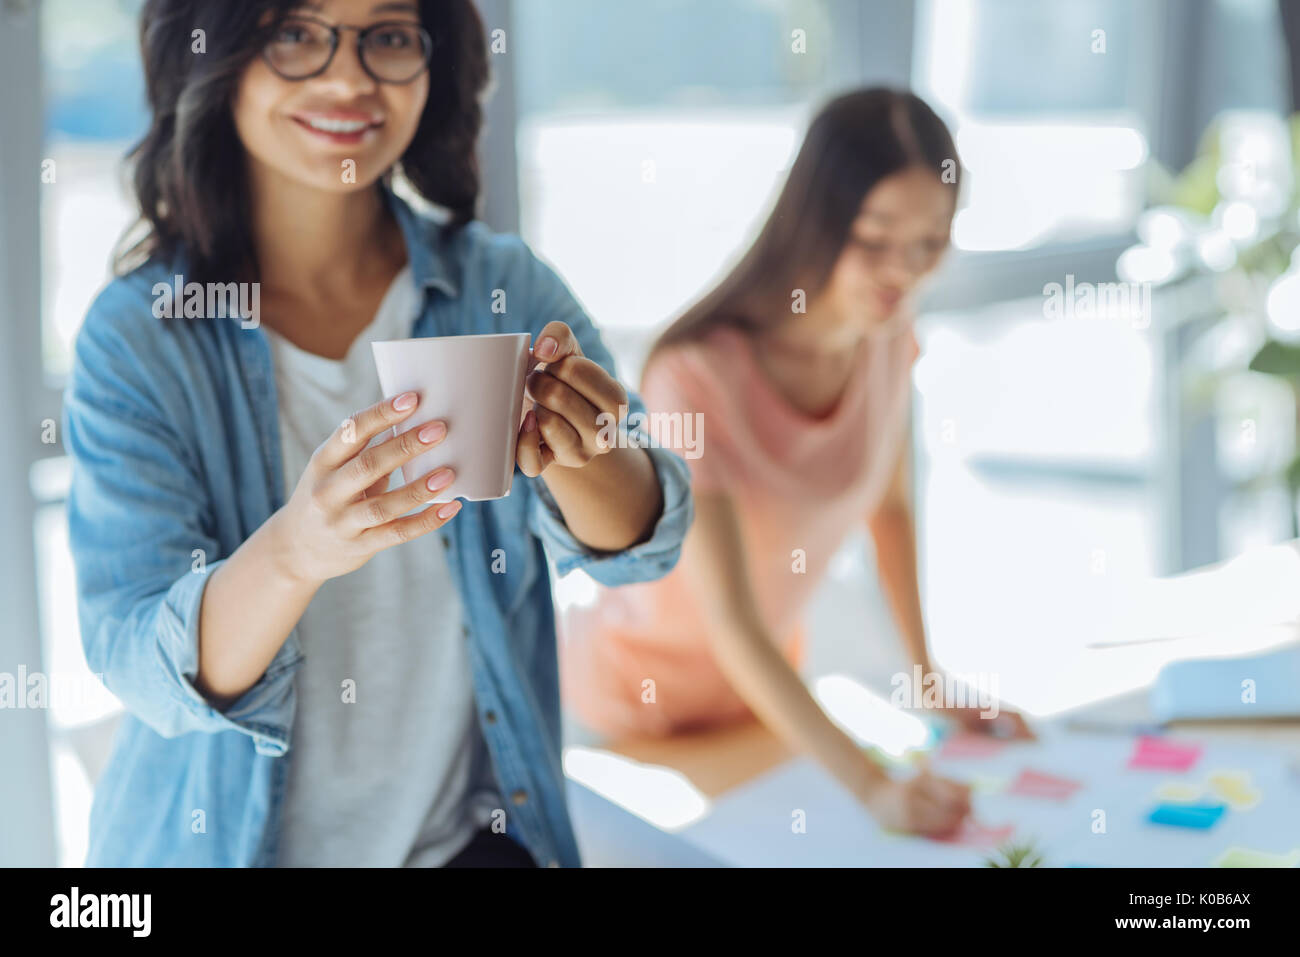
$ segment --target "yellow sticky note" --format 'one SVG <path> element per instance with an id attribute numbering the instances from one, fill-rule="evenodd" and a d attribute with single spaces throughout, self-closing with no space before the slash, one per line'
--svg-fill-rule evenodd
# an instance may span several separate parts
<path id="1" fill-rule="evenodd" d="M 1239 847 L 1230 847 L 1222 853 L 1212 866 L 1230 868 L 1294 868 L 1300 864 L 1300 849 L 1293 850 L 1286 854 L 1276 854 Z"/>
<path id="2" fill-rule="evenodd" d="M 1249 773 L 1238 771 L 1222 771 L 1213 773 L 1208 777 L 1208 784 L 1211 791 L 1235 810 L 1249 810 L 1259 803 L 1260 793 L 1253 785 Z"/>
<path id="3" fill-rule="evenodd" d="M 976 775 L 967 782 L 974 793 L 991 794 L 1003 791 L 1007 785 L 1007 778 L 985 775 Z"/>
<path id="4" fill-rule="evenodd" d="M 1179 781 L 1172 781 L 1161 786 L 1156 792 L 1156 796 L 1163 800 L 1177 802 L 1191 802 L 1197 800 L 1202 794 L 1204 790 L 1201 786 Z"/>

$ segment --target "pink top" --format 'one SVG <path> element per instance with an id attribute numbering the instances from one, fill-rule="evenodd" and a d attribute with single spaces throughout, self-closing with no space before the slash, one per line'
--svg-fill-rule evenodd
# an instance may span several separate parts
<path id="1" fill-rule="evenodd" d="M 701 341 L 665 349 L 647 366 L 641 392 L 650 413 L 702 413 L 703 425 L 693 433 L 678 423 L 650 422 L 656 440 L 685 456 L 697 494 L 721 490 L 731 496 L 740 519 L 751 585 L 764 618 L 794 665 L 802 658 L 801 616 L 830 561 L 849 532 L 875 509 L 888 487 L 906 433 L 911 367 L 919 353 L 910 317 L 884 335 L 863 341 L 845 390 L 830 414 L 815 419 L 795 408 L 766 380 L 746 335 L 731 327 L 718 327 Z M 685 556 L 670 574 L 655 582 L 599 589 L 595 605 L 570 607 L 560 623 L 560 659 L 563 700 L 593 729 L 608 735 L 655 734 L 731 720 L 749 713 L 714 662 L 705 633 L 705 617 L 690 588 L 692 571 Z"/>

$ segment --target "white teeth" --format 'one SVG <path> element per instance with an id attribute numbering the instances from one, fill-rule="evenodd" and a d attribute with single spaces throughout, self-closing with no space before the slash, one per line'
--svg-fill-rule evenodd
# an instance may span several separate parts
<path id="1" fill-rule="evenodd" d="M 366 121 L 339 120 L 322 118 L 309 118 L 306 122 L 312 128 L 326 132 L 347 134 L 360 132 L 372 125 Z"/>

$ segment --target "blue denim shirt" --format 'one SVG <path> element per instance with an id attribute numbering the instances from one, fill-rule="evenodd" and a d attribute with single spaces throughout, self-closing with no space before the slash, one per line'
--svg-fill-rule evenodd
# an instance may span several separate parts
<path id="1" fill-rule="evenodd" d="M 295 673 L 304 656 L 295 629 L 257 683 L 226 709 L 217 710 L 195 689 L 199 608 L 211 572 L 283 504 L 276 384 L 266 334 L 237 318 L 155 318 L 153 287 L 184 274 L 184 263 L 152 261 L 110 283 L 94 302 L 79 334 L 64 409 L 65 438 L 74 466 L 68 508 L 85 657 L 127 710 L 94 797 L 88 866 L 267 866 L 275 863 L 295 704 Z M 665 498 L 662 515 L 648 540 L 619 553 L 592 552 L 571 534 L 543 481 L 516 471 L 512 492 L 502 500 L 468 503 L 440 532 L 464 606 L 477 711 L 505 804 L 507 830 L 544 866 L 581 864 L 565 801 L 554 618 L 547 553 L 561 576 L 579 567 L 604 585 L 657 579 L 673 568 L 692 515 L 688 473 L 684 461 L 664 449 L 649 449 Z M 494 234 L 479 221 L 453 232 L 383 190 L 400 223 L 414 277 L 425 298 L 412 337 L 527 331 L 535 338 L 550 320 L 571 326 L 585 354 L 613 373 L 612 360 L 589 319 L 561 280 L 516 237 Z M 505 574 L 493 573 L 493 550 L 506 553 Z M 492 310 L 494 290 L 505 290 L 507 312 Z M 630 395 L 631 412 L 644 411 L 639 397 Z"/>

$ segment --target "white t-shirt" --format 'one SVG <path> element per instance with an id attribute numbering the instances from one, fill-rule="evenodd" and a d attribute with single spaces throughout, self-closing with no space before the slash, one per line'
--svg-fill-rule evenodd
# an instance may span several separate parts
<path id="1" fill-rule="evenodd" d="M 325 582 L 297 625 L 305 658 L 296 677 L 297 696 L 278 856 L 279 866 L 440 866 L 461 850 L 501 803 L 494 791 L 489 761 L 476 716 L 468 650 L 462 630 L 463 609 L 437 532 L 380 552 L 354 572 Z M 356 338 L 344 360 L 334 360 L 307 353 L 268 329 L 277 381 L 286 498 L 291 495 L 313 452 L 349 416 L 383 398 L 369 344 L 376 340 L 408 338 L 421 304 L 408 266 L 394 279 L 372 323 Z M 400 470 L 390 478 L 390 488 L 402 484 Z M 384 432 L 371 443 L 376 445 L 392 435 Z"/>

